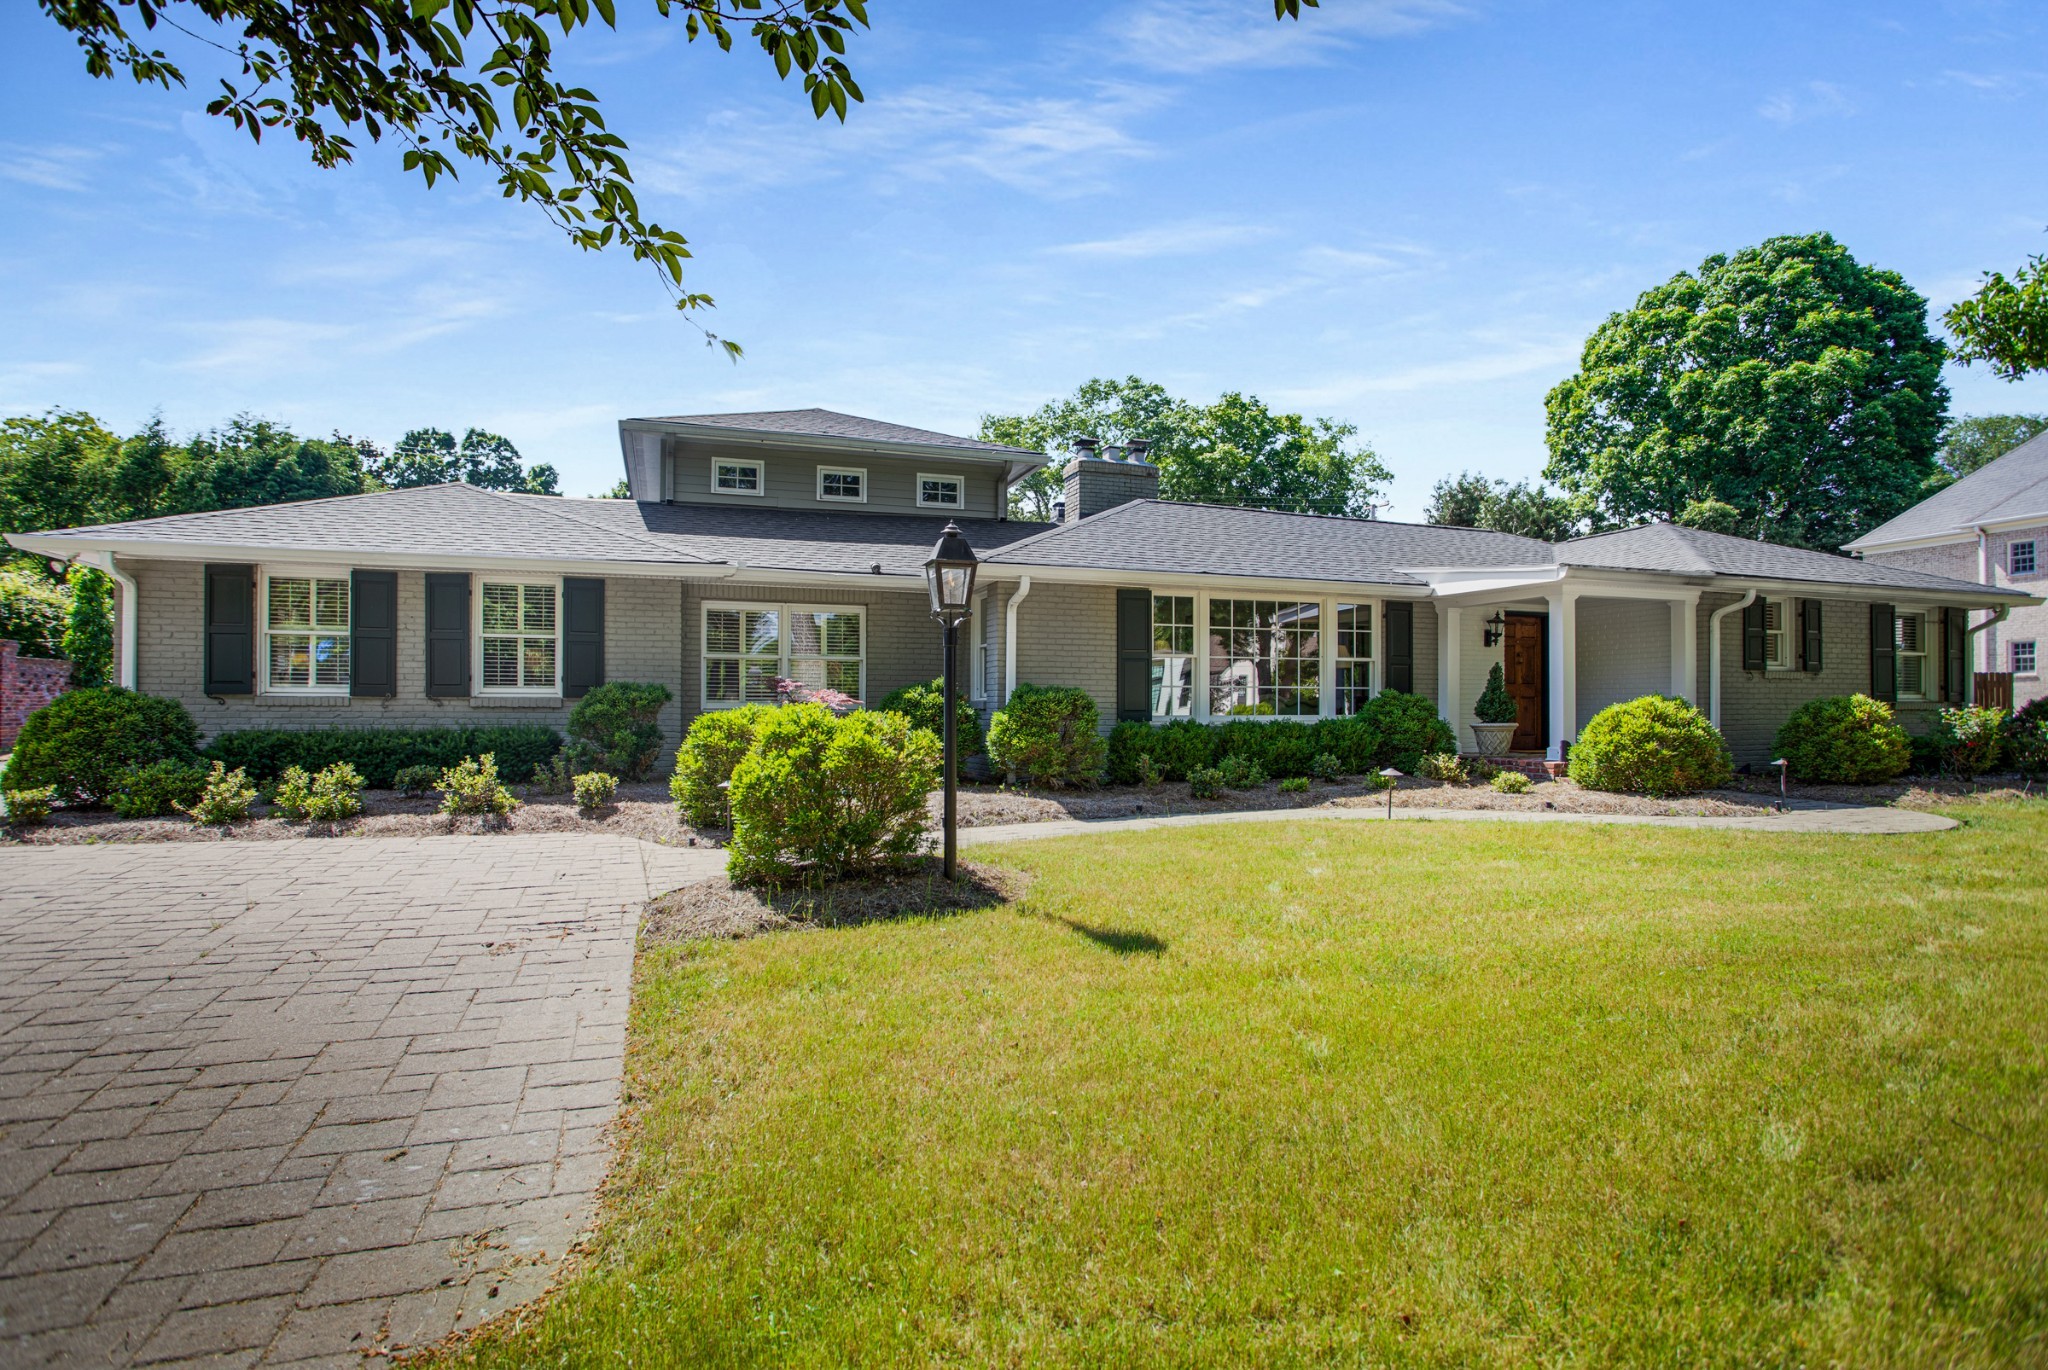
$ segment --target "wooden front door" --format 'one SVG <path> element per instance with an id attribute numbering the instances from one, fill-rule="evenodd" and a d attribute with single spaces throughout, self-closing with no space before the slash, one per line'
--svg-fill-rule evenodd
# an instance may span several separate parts
<path id="1" fill-rule="evenodd" d="M 1516 729 L 1510 746 L 1517 751 L 1533 751 L 1547 748 L 1547 619 L 1541 615 L 1512 613 L 1505 616 L 1504 672 L 1508 694 L 1514 699 L 1517 708 Z"/>

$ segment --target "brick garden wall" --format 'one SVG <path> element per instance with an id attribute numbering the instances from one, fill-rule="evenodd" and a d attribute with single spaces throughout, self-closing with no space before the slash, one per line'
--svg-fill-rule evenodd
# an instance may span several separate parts
<path id="1" fill-rule="evenodd" d="M 0 640 L 0 753 L 10 749 L 27 717 L 70 687 L 71 666 L 66 660 L 20 657 L 16 641 Z"/>

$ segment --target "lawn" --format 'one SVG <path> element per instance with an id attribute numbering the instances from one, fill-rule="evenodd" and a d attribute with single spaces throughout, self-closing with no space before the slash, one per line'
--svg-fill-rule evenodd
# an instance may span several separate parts
<path id="1" fill-rule="evenodd" d="M 1323 823 L 1187 829 L 1000 848 L 1035 883 L 1021 905 L 951 918 L 651 949 L 639 967 L 629 1064 L 631 1128 L 594 1252 L 558 1295 L 457 1353 L 484 1364 L 2003 1364 L 2048 1361 L 2048 982 L 2047 807 L 1964 807 L 1960 833 L 1875 839 L 1569 826 Z"/>

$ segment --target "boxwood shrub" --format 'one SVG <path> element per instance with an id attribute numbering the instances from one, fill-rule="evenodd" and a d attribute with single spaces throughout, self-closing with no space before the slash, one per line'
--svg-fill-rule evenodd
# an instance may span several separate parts
<path id="1" fill-rule="evenodd" d="M 658 683 L 613 681 L 591 688 L 575 705 L 568 719 L 569 767 L 576 771 L 601 771 L 630 781 L 645 780 L 660 752 L 663 738 L 658 721 L 660 710 L 673 699 L 669 689 Z M 505 770 L 516 776 L 528 774 L 514 769 L 509 758 Z"/>
<path id="2" fill-rule="evenodd" d="M 738 882 L 772 884 L 872 874 L 914 859 L 930 822 L 925 798 L 938 781 L 942 749 L 937 737 L 892 711 L 863 711 L 840 717 L 819 703 L 799 703 L 766 711 L 754 731 L 751 745 L 733 773 L 729 794 L 733 818 L 727 871 Z"/>
<path id="3" fill-rule="evenodd" d="M 722 828 L 731 826 L 728 786 L 734 771 L 751 746 L 756 729 L 774 708 L 756 704 L 702 713 L 692 723 L 677 754 L 669 790 L 687 822 L 698 828 Z"/>
<path id="4" fill-rule="evenodd" d="M 903 715 L 913 726 L 925 729 L 943 739 L 943 678 L 899 687 L 885 696 L 878 707 L 882 710 Z M 983 729 L 978 713 L 962 692 L 957 698 L 956 727 L 960 757 L 970 757 L 982 754 L 985 746 Z"/>
<path id="5" fill-rule="evenodd" d="M 1366 731 L 1371 749 L 1369 764 L 1355 767 L 1358 771 L 1390 765 L 1408 774 L 1416 773 L 1425 755 L 1459 750 L 1455 733 L 1437 714 L 1436 706 L 1424 696 L 1389 689 L 1372 697 L 1357 713 L 1355 726 Z"/>
<path id="6" fill-rule="evenodd" d="M 145 695 L 117 687 L 72 689 L 30 715 L 17 738 L 4 779 L 5 788 L 18 791 L 53 785 L 62 803 L 102 806 L 120 791 L 125 775 L 165 760 L 196 768 L 198 728 L 181 702 Z"/>
<path id="7" fill-rule="evenodd" d="M 222 761 L 229 769 L 242 768 L 257 784 L 272 784 L 293 766 L 315 774 L 343 761 L 351 765 L 370 789 L 393 789 L 398 771 L 418 766 L 455 767 L 470 755 L 495 754 L 500 774 L 522 783 L 547 764 L 563 745 L 562 735 L 550 726 L 530 725 L 393 729 L 238 730 L 221 733 L 200 750 L 205 759 Z"/>
<path id="8" fill-rule="evenodd" d="M 1456 738 L 1425 696 L 1387 690 L 1369 701 L 1357 715 L 1306 722 L 1287 719 L 1259 722 L 1240 720 L 1211 724 L 1180 720 L 1161 725 L 1132 721 L 1117 724 L 1108 738 L 1108 776 L 1113 784 L 1136 784 L 1142 780 L 1140 757 L 1149 758 L 1162 778 L 1182 781 L 1231 757 L 1242 757 L 1276 779 L 1365 773 L 1390 765 L 1413 774 L 1428 754 L 1456 752 Z"/>
<path id="9" fill-rule="evenodd" d="M 1792 777 L 1809 783 L 1880 784 L 1905 772 L 1913 760 L 1906 730 L 1898 724 L 1890 705 L 1866 695 L 1854 694 L 1810 700 L 1794 712 L 1779 729 L 1775 739 L 1776 756 L 1786 760 Z"/>
<path id="10" fill-rule="evenodd" d="M 1106 759 L 1106 745 L 1098 730 L 1099 714 L 1093 698 L 1085 690 L 1069 687 L 1044 687 L 1020 683 L 1003 709 L 995 713 L 987 738 L 988 759 L 1012 781 L 1054 787 L 1095 784 L 1101 779 Z"/>
<path id="11" fill-rule="evenodd" d="M 1569 776 L 1575 782 L 1589 789 L 1667 796 L 1691 793 L 1725 784 L 1733 773 L 1725 740 L 1702 713 L 1685 700 L 1661 695 L 1649 695 L 1605 708 L 1586 725 L 1569 752 Z"/>

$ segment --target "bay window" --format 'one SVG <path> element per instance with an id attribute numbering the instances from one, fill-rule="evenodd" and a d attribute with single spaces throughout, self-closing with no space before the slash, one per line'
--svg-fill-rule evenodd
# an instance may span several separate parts
<path id="1" fill-rule="evenodd" d="M 479 591 L 480 687 L 485 692 L 554 692 L 559 690 L 558 672 L 559 644 L 558 586 L 554 583 L 507 582 L 484 580 Z"/>
<path id="2" fill-rule="evenodd" d="M 789 678 L 809 687 L 835 690 L 857 699 L 864 695 L 864 611 L 857 609 L 782 605 L 707 604 L 702 613 L 702 706 L 707 709 L 777 701 L 776 679 Z"/>
<path id="3" fill-rule="evenodd" d="M 265 692 L 346 693 L 350 683 L 350 578 L 346 576 L 272 575 L 265 577 L 263 622 L 265 642 L 262 654 L 266 663 Z"/>

